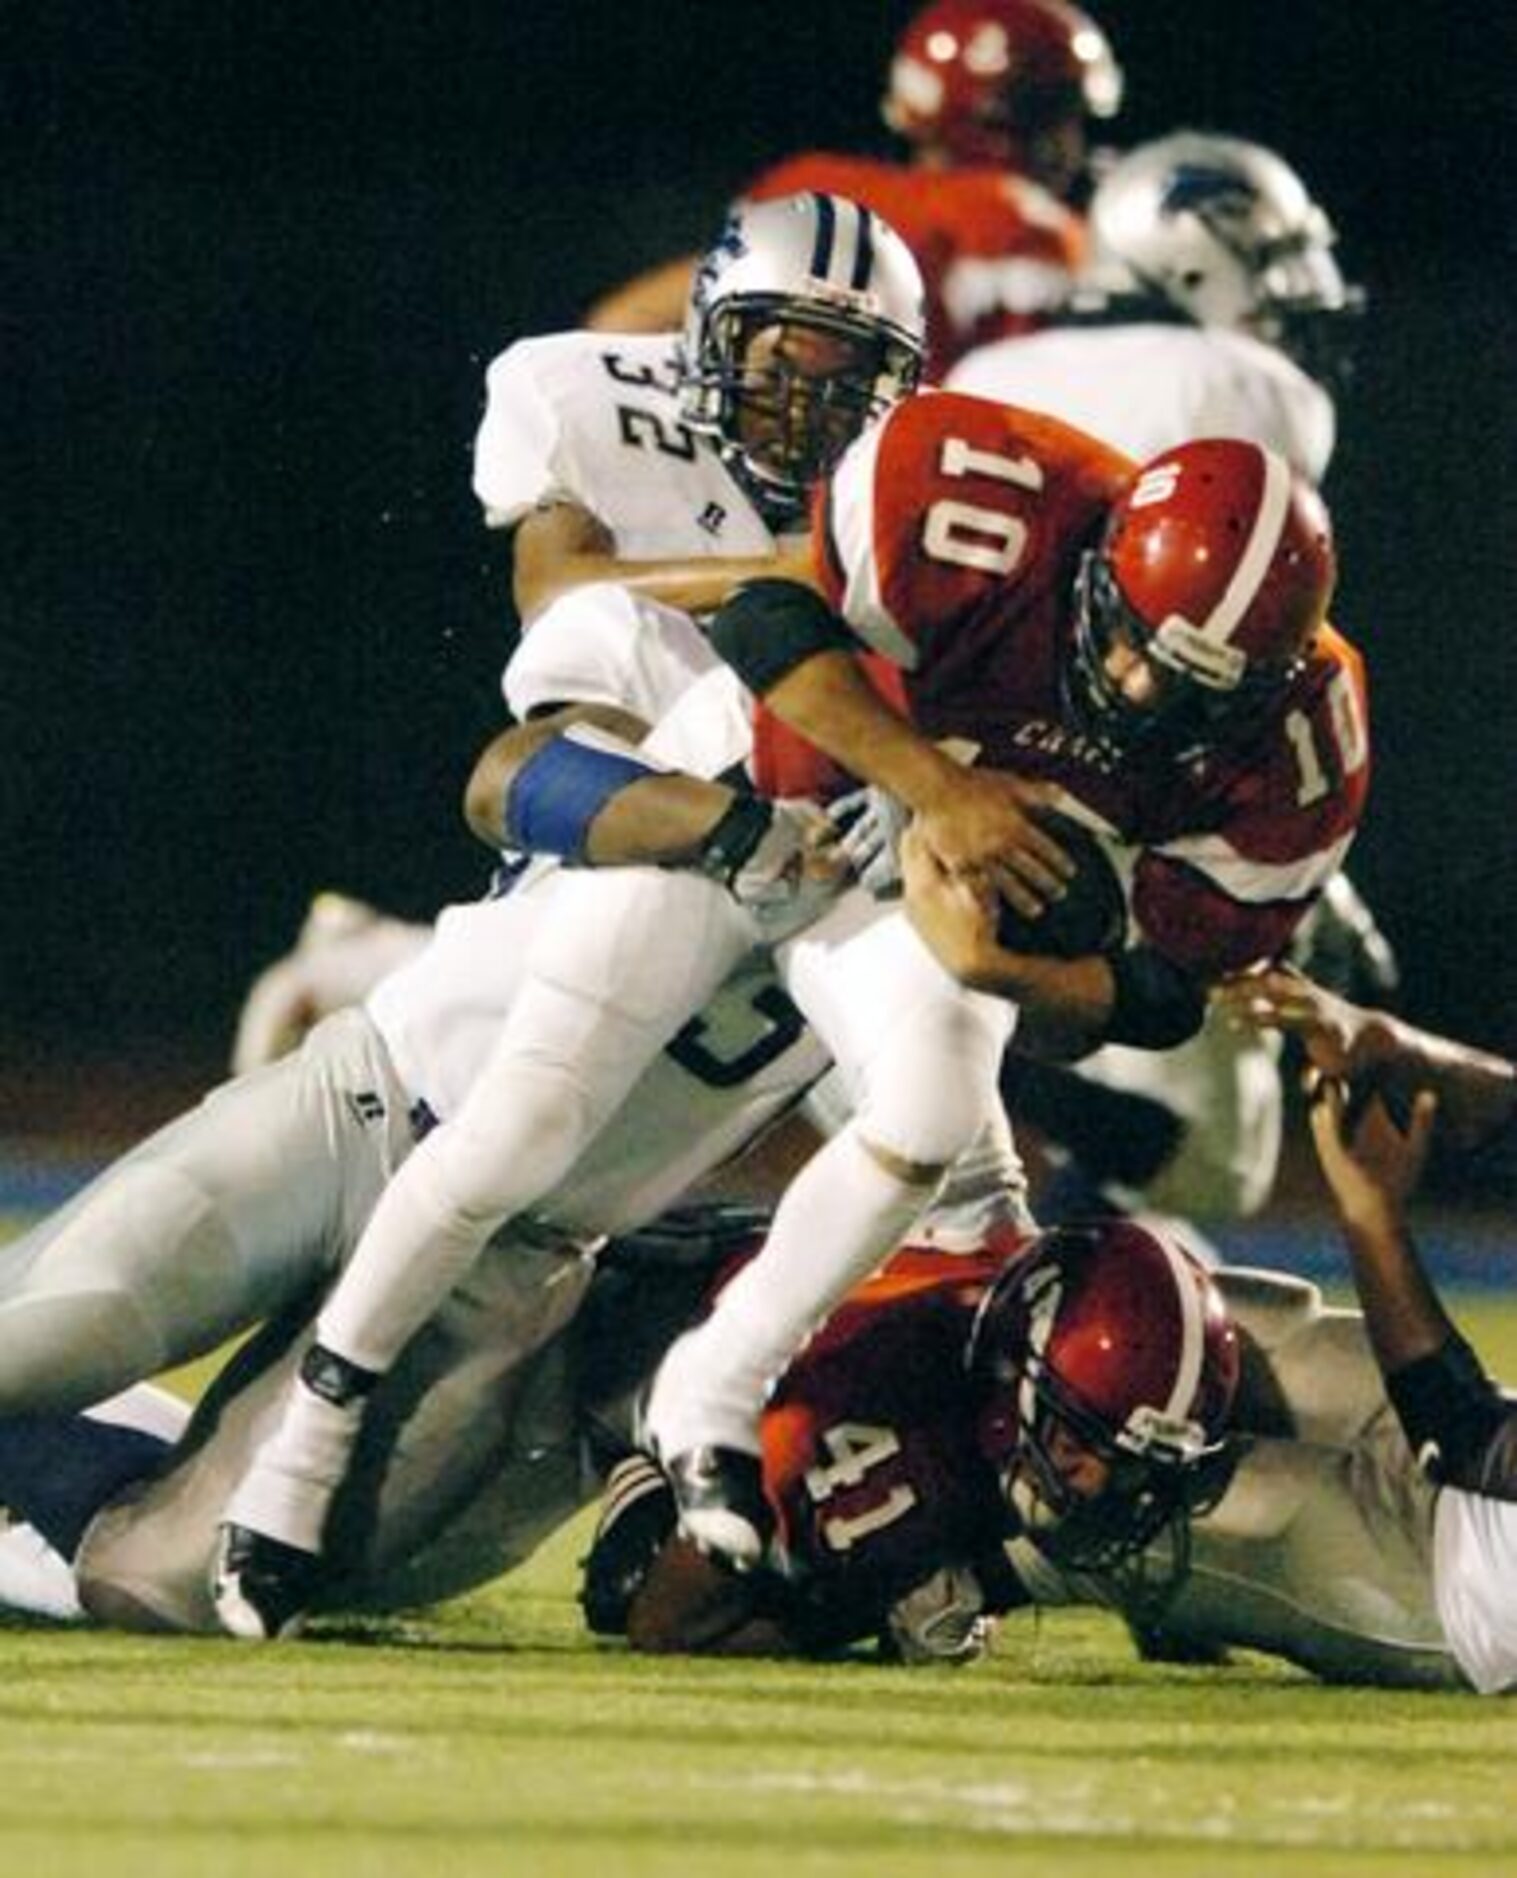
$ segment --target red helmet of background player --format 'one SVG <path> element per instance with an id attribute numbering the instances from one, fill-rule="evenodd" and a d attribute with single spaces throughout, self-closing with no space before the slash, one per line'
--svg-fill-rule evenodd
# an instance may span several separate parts
<path id="1" fill-rule="evenodd" d="M 1070 707 L 1087 728 L 1118 747 L 1159 742 L 1173 755 L 1191 755 L 1235 735 L 1292 680 L 1326 616 L 1337 569 L 1326 507 L 1313 487 L 1274 452 L 1239 439 L 1202 439 L 1168 450 L 1138 470 L 1125 495 L 1114 505 L 1098 546 L 1083 557 L 1076 585 L 1076 620 L 1069 675 Z M 1136 657 L 1145 666 L 1146 685 L 1123 684 L 1120 671 Z"/>
<path id="2" fill-rule="evenodd" d="M 891 128 L 914 144 L 932 146 L 957 165 L 988 164 L 1015 168 L 1057 187 L 1069 177 L 1042 177 L 1036 149 L 1038 138 L 1058 125 L 1115 115 L 1122 97 L 1122 76 L 1105 35 L 1088 16 L 1060 0 L 934 0 L 914 17 L 899 39 L 882 111 Z"/>
<path id="3" fill-rule="evenodd" d="M 1226 1459 L 1225 1431 L 1240 1372 L 1238 1336 L 1218 1290 L 1204 1269 L 1173 1239 L 1124 1218 L 1046 1230 L 1003 1272 L 980 1306 L 968 1345 L 968 1369 L 977 1408 L 978 1439 L 1023 1527 L 1050 1558 L 1074 1570 L 1111 1570 L 1149 1545 L 1162 1529 L 1215 1494 Z M 1092 1456 L 1102 1464 L 1103 1485 L 1094 1493 L 1080 1491 L 1074 1459 Z"/>

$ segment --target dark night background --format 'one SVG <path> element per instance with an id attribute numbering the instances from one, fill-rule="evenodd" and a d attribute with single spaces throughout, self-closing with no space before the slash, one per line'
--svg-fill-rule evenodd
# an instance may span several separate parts
<path id="1" fill-rule="evenodd" d="M 877 143 L 876 99 L 892 39 L 913 8 L 896 0 L 627 0 L 627 4 L 315 4 L 93 3 L 1 8 L 9 66 L 4 104 L 9 415 L 0 740 L 0 1036 L 12 1082 L 74 1060 L 188 1061 L 216 1073 L 247 978 L 288 944 L 313 888 L 336 885 L 416 916 L 477 887 L 486 861 L 462 829 L 456 805 L 473 751 L 498 721 L 504 576 L 477 522 L 467 474 L 485 362 L 513 336 L 571 326 L 594 293 L 647 262 L 706 241 L 727 196 L 760 164 L 801 145 Z M 1111 0 L 1097 9 L 1128 72 L 1119 143 L 1190 123 L 1256 136 L 1289 156 L 1336 217 L 1345 267 L 1368 286 L 1372 306 L 1330 488 L 1345 566 L 1336 616 L 1371 661 L 1378 757 L 1373 804 L 1353 869 L 1402 952 L 1411 1011 L 1478 1041 L 1517 1047 L 1511 924 L 1517 913 L 1511 299 L 1513 45 L 1499 9 L 1305 0 Z"/>

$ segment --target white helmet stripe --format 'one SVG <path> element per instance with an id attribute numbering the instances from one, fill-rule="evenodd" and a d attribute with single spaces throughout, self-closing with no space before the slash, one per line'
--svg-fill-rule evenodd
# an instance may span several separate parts
<path id="1" fill-rule="evenodd" d="M 1155 1234 L 1155 1238 L 1168 1260 L 1181 1315 L 1180 1350 L 1171 1398 L 1164 1406 L 1164 1414 L 1177 1420 L 1193 1419 L 1195 1397 L 1200 1383 L 1205 1346 L 1201 1291 L 1185 1258 L 1164 1236 Z"/>
<path id="2" fill-rule="evenodd" d="M 1288 518 L 1293 473 L 1283 458 L 1261 446 L 1256 446 L 1265 472 L 1252 533 L 1235 566 L 1231 580 L 1212 614 L 1198 628 L 1208 638 L 1225 644 L 1253 602 L 1267 574 Z"/>

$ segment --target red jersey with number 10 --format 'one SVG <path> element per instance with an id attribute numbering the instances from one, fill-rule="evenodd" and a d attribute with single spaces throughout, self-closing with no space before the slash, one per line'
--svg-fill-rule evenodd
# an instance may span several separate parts
<path id="1" fill-rule="evenodd" d="M 828 599 L 868 652 L 889 665 L 899 704 L 923 733 L 975 745 L 978 762 L 1057 783 L 1136 850 L 1132 908 L 1145 937 L 1186 968 L 1208 976 L 1276 955 L 1346 852 L 1362 810 L 1368 779 L 1367 709 L 1361 660 L 1335 630 L 1323 628 L 1298 674 L 1235 742 L 1185 761 L 1157 753 L 1123 755 L 1073 727 L 1062 690 L 1075 636 L 1075 574 L 1135 469 L 1129 459 L 1052 418 L 957 394 L 931 391 L 905 401 L 854 445 L 819 495 L 816 521 Z M 765 745 L 772 732 L 762 712 L 756 726 L 756 774 L 777 776 L 777 793 L 806 793 L 805 763 L 775 766 Z"/>

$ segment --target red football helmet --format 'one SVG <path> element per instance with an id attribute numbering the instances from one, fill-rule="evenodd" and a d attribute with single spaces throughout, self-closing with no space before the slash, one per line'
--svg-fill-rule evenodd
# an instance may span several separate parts
<path id="1" fill-rule="evenodd" d="M 1099 546 L 1083 558 L 1078 577 L 1068 700 L 1076 716 L 1104 741 L 1123 746 L 1158 740 L 1174 755 L 1192 755 L 1235 732 L 1294 677 L 1326 615 L 1336 571 L 1330 520 L 1318 492 L 1272 451 L 1240 439 L 1206 439 L 1183 444 L 1142 466 L 1110 515 Z"/>
<path id="2" fill-rule="evenodd" d="M 1061 123 L 1115 115 L 1122 97 L 1122 76 L 1105 35 L 1087 15 L 1060 0 L 933 0 L 904 29 L 891 67 L 883 111 L 888 126 L 911 142 L 938 147 L 954 165 L 988 164 L 1019 169 L 1055 186 L 1068 178 L 1042 178 L 1036 150 L 1037 138 Z"/>
<path id="3" fill-rule="evenodd" d="M 1124 1218 L 1046 1230 L 999 1277 L 978 1310 L 966 1357 L 977 1406 L 978 1440 L 1023 1528 L 1054 1562 L 1077 1570 L 1110 1571 L 1140 1552 L 1183 1512 L 1200 1510 L 1220 1485 L 1228 1454 L 1225 1431 L 1240 1372 L 1237 1331 L 1210 1276 L 1176 1241 Z"/>

